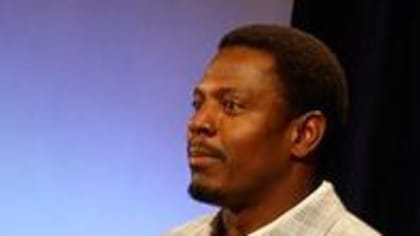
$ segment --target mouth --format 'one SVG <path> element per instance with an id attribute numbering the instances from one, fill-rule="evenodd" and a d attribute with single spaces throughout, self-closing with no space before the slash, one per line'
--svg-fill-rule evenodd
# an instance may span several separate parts
<path id="1" fill-rule="evenodd" d="M 207 166 L 224 160 L 224 155 L 218 150 L 208 145 L 205 145 L 201 143 L 199 144 L 190 143 L 187 150 L 188 154 L 188 159 L 190 167 L 194 169 L 195 168 L 205 167 Z"/>

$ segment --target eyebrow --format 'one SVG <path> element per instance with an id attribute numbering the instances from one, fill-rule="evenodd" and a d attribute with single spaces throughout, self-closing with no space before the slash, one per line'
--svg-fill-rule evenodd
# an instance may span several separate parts
<path id="1" fill-rule="evenodd" d="M 218 98 L 220 98 L 227 95 L 235 95 L 240 94 L 236 89 L 229 87 L 220 87 L 222 88 L 218 88 L 213 91 L 210 91 L 210 95 L 212 95 Z M 193 90 L 193 94 L 195 97 L 195 95 L 204 97 L 206 96 L 204 91 L 198 87 L 197 87 Z"/>
<path id="2" fill-rule="evenodd" d="M 204 96 L 204 92 L 198 87 L 195 87 L 192 94 L 192 95 L 196 96 L 194 95 Z"/>

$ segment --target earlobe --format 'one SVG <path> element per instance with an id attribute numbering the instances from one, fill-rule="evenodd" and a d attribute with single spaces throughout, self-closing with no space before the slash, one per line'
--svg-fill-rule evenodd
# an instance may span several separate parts
<path id="1" fill-rule="evenodd" d="M 292 131 L 292 147 L 291 151 L 294 157 L 302 159 L 308 156 L 318 146 L 322 139 L 324 135 L 327 125 L 326 117 L 324 115 L 321 111 L 316 110 L 308 112 L 298 118 L 297 118 L 295 126 Z"/>

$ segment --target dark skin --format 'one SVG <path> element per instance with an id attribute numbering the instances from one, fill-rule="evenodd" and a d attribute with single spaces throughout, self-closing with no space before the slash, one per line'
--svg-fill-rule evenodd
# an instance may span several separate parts
<path id="1" fill-rule="evenodd" d="M 270 222 L 298 203 L 314 189 L 313 179 L 315 167 L 312 162 L 311 153 L 319 143 L 326 129 L 326 119 L 320 111 L 311 111 L 298 117 L 291 117 L 287 101 L 281 92 L 283 88 L 275 72 L 273 57 L 267 52 L 247 47 L 235 46 L 220 50 L 206 70 L 203 78 L 194 91 L 194 103 L 195 111 L 188 124 L 189 158 L 192 179 L 191 184 L 192 188 L 204 189 L 209 198 L 195 197 L 221 207 L 221 223 L 225 236 L 243 235 L 250 233 Z"/>

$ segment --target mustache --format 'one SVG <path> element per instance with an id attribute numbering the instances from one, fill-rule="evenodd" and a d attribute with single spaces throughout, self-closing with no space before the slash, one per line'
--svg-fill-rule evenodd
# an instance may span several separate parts
<path id="1" fill-rule="evenodd" d="M 223 152 L 217 148 L 207 142 L 203 140 L 193 140 L 188 142 L 187 146 L 187 150 L 188 156 L 206 156 L 213 157 L 218 159 L 225 160 L 226 158 Z"/>

